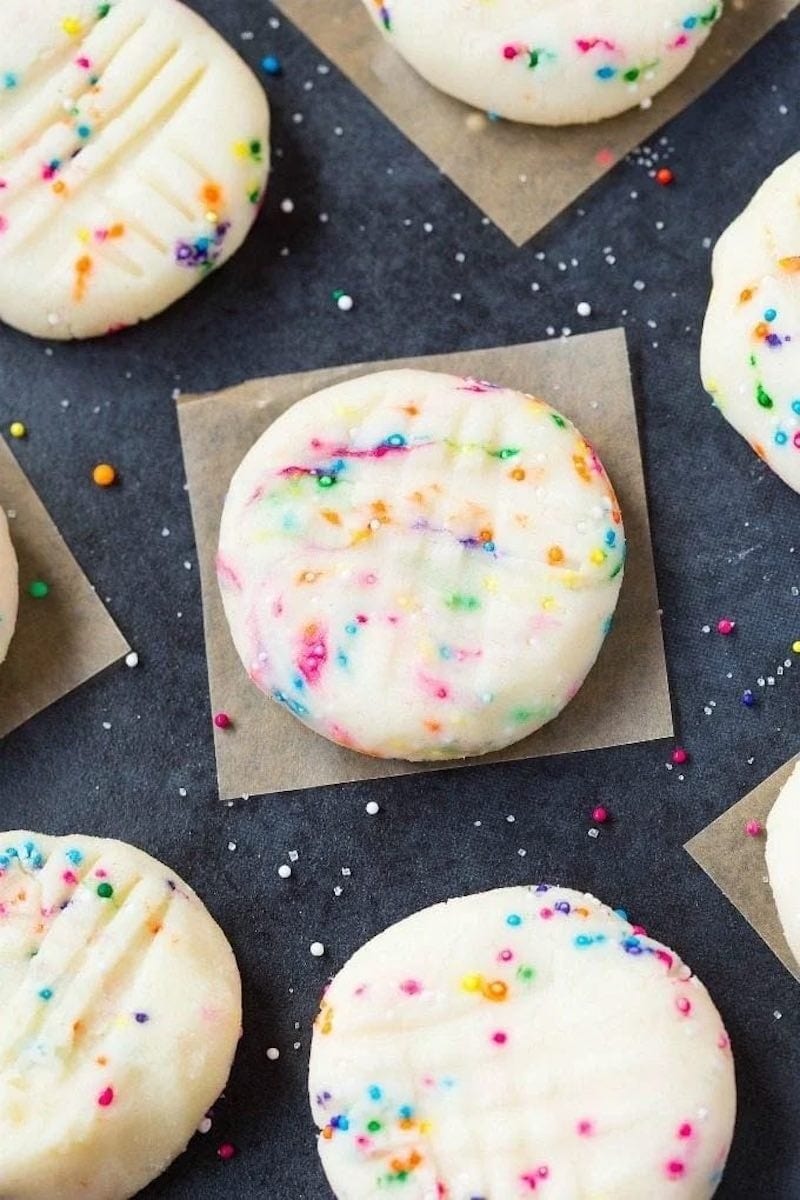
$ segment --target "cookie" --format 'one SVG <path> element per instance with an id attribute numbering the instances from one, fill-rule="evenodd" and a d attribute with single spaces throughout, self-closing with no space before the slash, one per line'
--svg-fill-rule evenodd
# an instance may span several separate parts
<path id="1" fill-rule="evenodd" d="M 14 831 L 0 836 L 0 1195 L 18 1200 L 123 1200 L 136 1194 L 181 1152 L 227 1081 L 241 1026 L 240 979 L 230 945 L 196 895 L 171 870 L 139 850 L 119 842 L 79 836 L 56 838 Z"/>
<path id="2" fill-rule="evenodd" d="M 606 1200 L 710 1200 L 720 1180 L 732 1136 L 736 1103 L 733 1061 L 728 1037 L 707 990 L 675 954 L 590 896 L 564 887 L 508 888 L 458 899 L 423 910 L 385 931 L 361 948 L 334 978 L 325 995 L 313 1036 L 310 1067 L 310 1096 L 323 1166 L 337 1200 L 369 1200 L 385 1194 L 414 1200 Z"/>
<path id="3" fill-rule="evenodd" d="M 16 622 L 18 602 L 18 569 L 16 556 L 11 540 L 5 511 L 0 506 L 0 664 L 5 660 L 14 631 Z"/>
<path id="4" fill-rule="evenodd" d="M 701 353 L 702 382 L 722 414 L 760 456 L 791 488 L 800 493 L 800 337 L 800 197 L 800 153 L 779 167 L 762 186 L 746 209 L 720 237 L 713 256 L 713 288 L 704 324 Z"/>
<path id="5" fill-rule="evenodd" d="M 619 506 L 597 454 L 570 422 L 541 400 L 476 380 L 413 370 L 380 372 L 338 385 L 296 403 L 266 430 L 236 471 L 225 502 L 219 541 L 218 576 L 234 643 L 252 682 L 314 730 L 340 744 L 378 757 L 423 760 L 465 757 L 503 748 L 553 719 L 576 693 L 593 664 L 611 623 L 623 572 L 625 541 Z"/>
<path id="6" fill-rule="evenodd" d="M 768 817 L 767 826 L 766 858 L 770 882 L 783 931 L 791 951 L 800 965 L 800 762 L 781 791 Z"/>
<path id="7" fill-rule="evenodd" d="M 642 104 L 673 81 L 686 68 L 720 16 L 723 4 L 709 0 L 654 0 L 638 5 L 624 0 L 546 0 L 478 0 L 364 0 L 374 21 L 401 55 L 432 85 L 472 106 L 511 120 L 546 125 L 596 122 Z"/>
<path id="8" fill-rule="evenodd" d="M 0 8 L 0 319 L 29 333 L 50 338 L 84 338 L 112 332 L 160 312 L 221 265 L 240 247 L 257 213 L 268 171 L 268 107 L 262 87 L 244 62 L 202 18 L 177 0 L 36 0 L 4 0 Z"/>

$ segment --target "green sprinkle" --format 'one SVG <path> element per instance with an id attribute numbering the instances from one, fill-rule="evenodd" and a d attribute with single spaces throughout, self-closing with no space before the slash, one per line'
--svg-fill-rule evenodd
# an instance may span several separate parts
<path id="1" fill-rule="evenodd" d="M 512 711 L 512 719 L 519 723 L 528 722 L 534 715 L 534 710 L 525 708 L 518 708 Z"/>
<path id="2" fill-rule="evenodd" d="M 105 882 L 98 884 L 97 891 L 97 895 L 102 899 L 109 899 L 113 896 L 114 890 L 111 884 Z"/>
<path id="3" fill-rule="evenodd" d="M 635 82 L 639 77 L 641 72 L 639 68 L 631 68 L 623 73 L 623 79 L 628 82 Z"/>
<path id="4" fill-rule="evenodd" d="M 447 598 L 445 602 L 447 607 L 454 611 L 474 611 L 480 608 L 480 600 L 476 596 L 454 593 Z"/>
<path id="5" fill-rule="evenodd" d="M 329 488 L 335 485 L 336 481 L 335 475 L 325 474 L 318 477 L 318 485 L 322 488 Z"/>
<path id="6" fill-rule="evenodd" d="M 503 448 L 496 451 L 490 451 L 490 455 L 501 460 L 507 460 L 519 454 L 521 450 L 512 448 Z"/>
<path id="7" fill-rule="evenodd" d="M 757 386 L 756 397 L 758 404 L 765 409 L 770 409 L 774 406 L 774 402 L 771 396 L 766 391 L 760 381 Z"/>
<path id="8" fill-rule="evenodd" d="M 535 969 L 529 966 L 522 966 L 518 969 L 517 978 L 523 982 L 531 982 L 535 977 L 536 973 Z"/>
<path id="9" fill-rule="evenodd" d="M 382 1125 L 380 1121 L 376 1120 L 370 1120 L 367 1125 L 367 1130 L 372 1133 L 376 1133 L 382 1129 Z"/>
<path id="10" fill-rule="evenodd" d="M 34 580 L 29 584 L 28 589 L 29 595 L 36 599 L 40 599 L 44 598 L 49 594 L 50 588 L 49 584 L 42 580 Z"/>
<path id="11" fill-rule="evenodd" d="M 533 50 L 529 52 L 528 65 L 529 69 L 535 69 L 539 65 L 540 57 L 538 50 Z"/>
<path id="12" fill-rule="evenodd" d="M 104 19 L 109 13 L 111 9 L 111 3 L 100 3 L 97 8 L 97 13 L 98 19 Z"/>
<path id="13" fill-rule="evenodd" d="M 558 428 L 565 429 L 567 426 L 567 421 L 559 414 L 554 412 L 550 414 L 553 421 Z"/>

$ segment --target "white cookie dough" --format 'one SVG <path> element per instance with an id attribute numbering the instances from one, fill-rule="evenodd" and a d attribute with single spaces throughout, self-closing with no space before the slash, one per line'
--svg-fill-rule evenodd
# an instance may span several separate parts
<path id="1" fill-rule="evenodd" d="M 430 84 L 470 105 L 512 120 L 547 125 L 594 122 L 637 106 L 667 86 L 685 69 L 721 14 L 722 0 L 651 0 L 639 4 L 625 0 L 496 0 L 364 0 L 376 24 L 400 53 Z"/>
<path id="2" fill-rule="evenodd" d="M 713 259 L 713 288 L 703 330 L 701 365 L 703 384 L 724 416 L 760 456 L 791 488 L 800 493 L 800 153 L 779 167 L 761 187 L 749 205 L 718 240 Z"/>
<path id="3" fill-rule="evenodd" d="M 4 661 L 7 655 L 10 642 L 15 628 L 18 604 L 18 568 L 16 556 L 11 540 L 5 511 L 0 506 L 0 664 Z"/>
<path id="4" fill-rule="evenodd" d="M 768 817 L 767 826 L 766 858 L 769 878 L 781 923 L 788 945 L 800 964 L 800 762 L 793 773 L 781 791 Z"/>
<path id="5" fill-rule="evenodd" d="M 572 424 L 540 400 L 482 382 L 424 371 L 386 371 L 340 384 L 296 403 L 267 429 L 239 466 L 230 485 L 221 524 L 217 575 L 234 643 L 253 682 L 316 731 L 336 742 L 374 756 L 423 760 L 472 756 L 509 745 L 554 718 L 574 695 L 597 657 L 614 612 L 623 570 L 625 539 L 615 495 L 596 453 Z"/>
<path id="6" fill-rule="evenodd" d="M 384 932 L 359 950 L 329 985 L 313 1035 L 309 1087 L 323 1165 L 337 1200 L 373 1200 L 384 1193 L 407 1200 L 524 1200 L 532 1195 L 550 1200 L 710 1200 L 721 1178 L 732 1136 L 737 1101 L 729 1039 L 707 991 L 678 957 L 590 896 L 562 887 L 509 888 L 462 898 L 421 911 Z"/>
<path id="7" fill-rule="evenodd" d="M 229 258 L 242 243 L 256 215 L 267 177 L 269 120 L 265 94 L 255 76 L 229 45 L 196 13 L 176 0 L 2 0 L 0 7 L 0 319 L 31 334 L 52 338 L 91 337 L 123 328 L 162 311 Z"/>
<path id="8" fill-rule="evenodd" d="M 0 1194 L 8 1200 L 127 1200 L 160 1174 L 184 1148 L 226 1083 L 241 1027 L 240 979 L 230 945 L 196 895 L 171 870 L 139 850 L 119 842 L 80 836 L 54 838 L 16 831 L 0 835 Z"/>

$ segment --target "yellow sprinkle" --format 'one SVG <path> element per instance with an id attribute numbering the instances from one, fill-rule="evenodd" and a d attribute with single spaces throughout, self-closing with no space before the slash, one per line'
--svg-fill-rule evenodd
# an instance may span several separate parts
<path id="1" fill-rule="evenodd" d="M 419 1122 L 419 1132 L 424 1135 L 429 1133 L 432 1127 L 432 1123 L 428 1120 L 424 1120 Z"/>
<path id="2" fill-rule="evenodd" d="M 598 548 L 592 551 L 590 555 L 590 561 L 596 565 L 601 565 L 606 559 L 606 554 L 603 550 Z"/>
<path id="3" fill-rule="evenodd" d="M 556 606 L 556 602 L 553 596 L 547 596 L 542 599 L 541 606 L 544 611 L 552 611 Z"/>
<path id="4" fill-rule="evenodd" d="M 82 30 L 82 22 L 78 17 L 72 16 L 67 16 L 62 20 L 61 27 L 65 33 L 72 37 L 78 36 Z"/>
<path id="5" fill-rule="evenodd" d="M 246 142 L 242 141 L 237 141 L 233 147 L 233 152 L 236 157 L 241 158 L 247 158 L 249 154 L 248 146 Z"/>
<path id="6" fill-rule="evenodd" d="M 85 244 L 89 242 L 91 237 L 90 230 L 83 228 L 77 231 L 77 237 L 81 242 Z"/>
<path id="7" fill-rule="evenodd" d="M 797 654 L 800 654 L 800 640 L 795 640 L 792 645 L 792 651 Z"/>
<path id="8" fill-rule="evenodd" d="M 482 986 L 482 976 L 475 974 L 465 976 L 462 980 L 461 985 L 464 991 L 472 993 L 480 991 Z"/>
<path id="9" fill-rule="evenodd" d="M 496 593 L 498 589 L 498 582 L 495 576 L 488 576 L 484 578 L 483 583 L 485 590 L 491 593 Z"/>
<path id="10" fill-rule="evenodd" d="M 27 429 L 24 423 L 20 421 L 15 421 L 10 424 L 9 431 L 10 435 L 16 439 L 20 439 L 25 437 L 27 433 Z"/>

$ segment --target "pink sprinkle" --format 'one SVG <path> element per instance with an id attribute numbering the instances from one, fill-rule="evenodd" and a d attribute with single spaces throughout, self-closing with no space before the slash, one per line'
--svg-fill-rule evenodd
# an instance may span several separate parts
<path id="1" fill-rule="evenodd" d="M 757 820 L 750 820 L 745 824 L 745 829 L 747 836 L 755 838 L 761 836 L 763 832 L 763 826 L 761 822 Z"/>
<path id="2" fill-rule="evenodd" d="M 0 214 L 0 234 L 6 231 L 8 227 L 8 222 L 6 217 Z"/>
<path id="3" fill-rule="evenodd" d="M 400 990 L 407 995 L 412 996 L 420 994 L 423 990 L 422 986 L 418 981 L 411 979 L 412 980 L 407 980 L 400 984 Z"/>
<path id="4" fill-rule="evenodd" d="M 632 933 L 637 936 L 647 936 L 646 928 L 640 925 L 632 925 Z"/>
<path id="5" fill-rule="evenodd" d="M 78 883 L 78 878 L 72 870 L 66 870 L 62 876 L 62 880 L 67 884 L 73 886 Z"/>
<path id="6" fill-rule="evenodd" d="M 214 715 L 214 725 L 220 729 L 226 729 L 230 727 L 232 723 L 230 716 L 225 711 L 220 711 Z"/>
<path id="7" fill-rule="evenodd" d="M 668 1175 L 672 1178 L 681 1178 L 685 1173 L 685 1164 L 679 1160 L 673 1160 L 667 1163 L 666 1168 Z"/>
<path id="8" fill-rule="evenodd" d="M 608 148 L 602 148 L 595 154 L 595 160 L 598 165 L 606 167 L 613 165 L 616 161 L 616 156 L 612 150 Z"/>
<path id="9" fill-rule="evenodd" d="M 730 636 L 734 631 L 736 626 L 734 621 L 728 618 L 723 618 L 718 621 L 717 630 L 722 636 Z"/>
<path id="10" fill-rule="evenodd" d="M 236 1155 L 236 1148 L 230 1143 L 224 1143 L 219 1146 L 217 1153 L 218 1157 L 223 1161 L 229 1161 Z"/>
<path id="11" fill-rule="evenodd" d="M 584 1119 L 578 1122 L 577 1129 L 579 1136 L 592 1136 L 594 1129 L 592 1121 Z"/>
<path id="12" fill-rule="evenodd" d="M 513 951 L 509 949 L 503 949 L 498 955 L 498 960 L 504 962 L 508 962 L 513 960 Z"/>
<path id="13" fill-rule="evenodd" d="M 107 876 L 107 871 L 103 868 L 97 868 L 94 873 L 95 877 L 101 879 L 105 879 Z"/>
<path id="14" fill-rule="evenodd" d="M 610 814 L 607 809 L 603 806 L 596 806 L 592 813 L 592 820 L 598 824 L 605 824 L 609 819 Z"/>
<path id="15" fill-rule="evenodd" d="M 97 1102 L 100 1107 L 107 1108 L 113 1103 L 115 1096 L 113 1089 L 111 1086 L 105 1088 L 98 1097 Z"/>
<path id="16" fill-rule="evenodd" d="M 682 1139 L 686 1139 L 692 1136 L 693 1129 L 691 1123 L 685 1122 L 679 1128 L 678 1133 L 678 1137 Z"/>
<path id="17" fill-rule="evenodd" d="M 91 65 L 90 61 L 86 56 L 81 56 L 76 59 L 76 65 L 84 69 L 89 69 Z"/>
<path id="18" fill-rule="evenodd" d="M 678 765 L 685 765 L 689 760 L 689 754 L 687 750 L 681 747 L 678 747 L 673 750 L 671 757 L 673 764 Z"/>
<path id="19" fill-rule="evenodd" d="M 689 1015 L 692 1007 L 691 1003 L 686 997 L 682 996 L 676 1000 L 676 1006 L 679 1012 L 683 1015 Z"/>
<path id="20" fill-rule="evenodd" d="M 730 1039 L 728 1035 L 723 1031 L 720 1035 L 718 1039 L 718 1048 L 724 1051 L 730 1049 Z"/>
<path id="21" fill-rule="evenodd" d="M 554 914 L 552 909 L 545 907 L 540 910 L 540 915 L 541 919 L 547 920 L 552 918 Z"/>
<path id="22" fill-rule="evenodd" d="M 508 44 L 503 49 L 503 55 L 506 60 L 513 60 L 518 56 L 519 52 L 516 46 Z"/>
<path id="23" fill-rule="evenodd" d="M 492 1040 L 495 1044 L 500 1045 L 504 1045 L 508 1042 L 508 1037 L 506 1033 L 502 1031 L 496 1031 L 492 1036 Z"/>
<path id="24" fill-rule="evenodd" d="M 666 966 L 668 971 L 672 969 L 673 963 L 673 956 L 668 952 L 661 948 L 655 950 L 655 957 Z"/>

